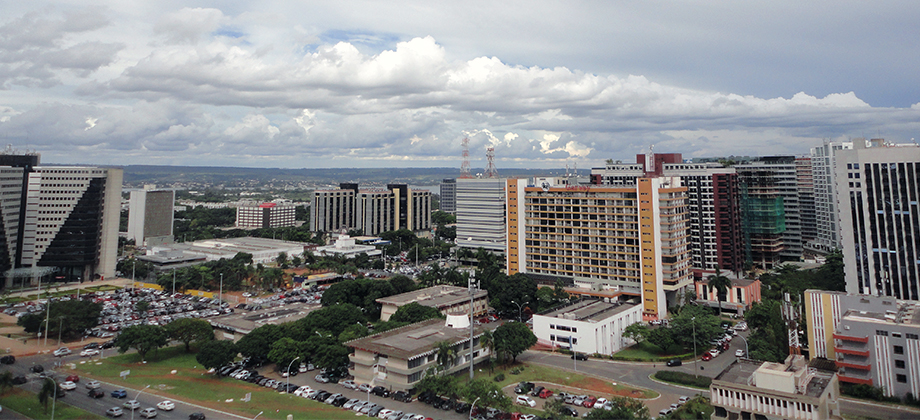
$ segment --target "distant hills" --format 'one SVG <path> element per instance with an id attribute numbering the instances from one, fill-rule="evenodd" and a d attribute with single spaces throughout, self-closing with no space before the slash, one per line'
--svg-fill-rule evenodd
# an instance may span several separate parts
<path id="1" fill-rule="evenodd" d="M 192 166 L 124 165 L 124 184 L 129 187 L 139 187 L 145 184 L 156 184 L 163 187 L 208 188 L 301 188 L 306 189 L 336 185 L 342 182 L 355 182 L 368 185 L 384 185 L 388 183 L 405 183 L 413 185 L 437 185 L 445 178 L 455 178 L 459 176 L 459 169 L 446 167 L 440 168 L 332 168 L 310 169 L 253 168 Z M 510 169 L 499 171 L 502 177 L 558 176 L 566 173 L 565 169 Z M 472 173 L 482 173 L 485 169 L 473 169 Z M 578 174 L 587 175 L 589 170 L 580 170 Z"/>

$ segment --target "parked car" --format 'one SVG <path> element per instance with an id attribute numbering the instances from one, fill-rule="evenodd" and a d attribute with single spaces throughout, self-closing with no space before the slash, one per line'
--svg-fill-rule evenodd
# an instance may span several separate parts
<path id="1" fill-rule="evenodd" d="M 373 394 L 381 397 L 388 398 L 390 395 L 390 391 L 384 387 L 382 386 L 375 386 L 371 391 Z"/>
<path id="2" fill-rule="evenodd" d="M 714 357 L 718 356 L 720 354 L 720 350 L 715 348 L 709 351 L 709 355 L 710 354 Z"/>
<path id="3" fill-rule="evenodd" d="M 393 394 L 393 398 L 394 400 L 407 403 L 412 401 L 412 399 L 411 395 L 403 391 L 398 391 Z"/>
<path id="4" fill-rule="evenodd" d="M 546 388 L 542 390 L 538 396 L 539 397 L 544 399 L 549 397 L 552 396 L 553 392 L 553 391 L 547 388 Z"/>
<path id="5" fill-rule="evenodd" d="M 518 395 L 515 401 L 516 404 L 532 407 L 535 407 L 536 405 L 535 401 L 531 398 L 527 396 L 522 395 Z"/>
<path id="6" fill-rule="evenodd" d="M 357 385 L 353 380 L 346 380 L 339 383 L 343 386 L 347 389 L 356 389 Z"/>
<path id="7" fill-rule="evenodd" d="M 582 406 L 583 406 L 587 408 L 593 408 L 595 403 L 597 400 L 597 398 L 593 396 L 589 396 L 583 401 Z"/>
<path id="8" fill-rule="evenodd" d="M 738 349 L 737 351 L 736 349 L 735 356 L 738 357 L 745 357 L 745 353 L 743 349 Z"/>
<path id="9" fill-rule="evenodd" d="M 589 358 L 587 354 L 583 353 L 576 353 L 572 355 L 571 358 L 576 360 L 585 361 Z"/>
<path id="10" fill-rule="evenodd" d="M 711 354 L 707 352 L 702 355 L 701 360 L 705 361 L 709 361 L 713 358 Z"/>
<path id="11" fill-rule="evenodd" d="M 314 378 L 316 382 L 323 383 L 329 383 L 330 381 L 329 377 L 327 375 L 323 374 L 319 374 L 314 377 Z"/>
<path id="12" fill-rule="evenodd" d="M 72 352 L 71 350 L 65 347 L 61 347 L 53 352 L 53 355 L 57 357 L 63 357 L 63 356 L 71 354 Z"/>
<path id="13" fill-rule="evenodd" d="M 678 401 L 681 405 L 686 403 L 689 402 L 690 398 L 691 397 L 685 396 L 681 396 Z"/>
<path id="14" fill-rule="evenodd" d="M 567 416 L 574 417 L 578 417 L 578 414 L 576 410 L 567 406 L 561 406 L 559 410 L 560 414 Z"/>
<path id="15" fill-rule="evenodd" d="M 367 392 L 372 388 L 370 384 L 364 383 L 360 384 L 359 384 L 356 389 L 361 392 Z"/>
<path id="16" fill-rule="evenodd" d="M 514 389 L 515 393 L 520 394 L 524 394 L 529 392 L 534 388 L 534 384 L 530 382 L 521 382 Z"/>

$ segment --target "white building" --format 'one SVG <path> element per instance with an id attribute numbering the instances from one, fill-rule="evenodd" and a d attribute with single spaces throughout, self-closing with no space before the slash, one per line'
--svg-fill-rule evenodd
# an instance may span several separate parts
<path id="1" fill-rule="evenodd" d="M 181 251 L 186 257 L 197 256 L 203 256 L 208 261 L 215 261 L 222 258 L 231 259 L 238 253 L 247 253 L 253 255 L 253 263 L 273 263 L 280 253 L 286 253 L 288 257 L 301 256 L 306 246 L 313 246 L 304 243 L 252 237 L 242 237 L 238 238 L 214 239 L 191 242 L 176 243 L 163 246 L 149 247 L 146 255 L 160 255 L 164 252 Z"/>
<path id="2" fill-rule="evenodd" d="M 347 235 L 339 235 L 334 244 L 327 246 L 323 246 L 316 248 L 315 254 L 318 256 L 326 256 L 341 255 L 347 258 L 353 258 L 363 253 L 373 257 L 379 256 L 383 253 L 374 246 L 366 245 L 357 245 L 355 239 Z"/>
<path id="3" fill-rule="evenodd" d="M 267 203 L 255 204 L 256 203 L 241 205 L 237 208 L 236 221 L 236 226 L 243 228 L 274 228 L 295 226 L 296 205 L 288 203 L 265 202 Z"/>
<path id="4" fill-rule="evenodd" d="M 539 341 L 561 347 L 572 348 L 579 353 L 612 355 L 623 348 L 632 344 L 632 341 L 623 337 L 623 332 L 628 326 L 642 321 L 642 305 L 620 302 L 612 303 L 599 300 L 584 300 L 577 303 L 546 314 L 533 316 L 533 330 Z"/>
<path id="5" fill-rule="evenodd" d="M 474 251 L 480 247 L 497 254 L 505 254 L 507 241 L 506 198 L 506 184 L 519 183 L 526 186 L 526 180 L 502 179 L 461 179 L 456 180 L 457 245 Z"/>
<path id="6" fill-rule="evenodd" d="M 840 249 L 842 245 L 840 240 L 835 168 L 837 159 L 836 155 L 841 150 L 848 150 L 853 148 L 853 142 L 828 142 L 820 146 L 811 149 L 811 156 L 817 235 L 815 241 L 806 245 L 811 249 L 823 252 L 828 252 L 834 249 Z"/>
<path id="7" fill-rule="evenodd" d="M 837 150 L 836 169 L 836 183 L 847 289 L 847 293 L 889 296 L 906 300 L 920 300 L 920 215 L 920 146 L 913 144 L 890 144 L 881 139 L 872 139 L 868 147 L 865 141 L 855 140 L 853 150 Z"/>

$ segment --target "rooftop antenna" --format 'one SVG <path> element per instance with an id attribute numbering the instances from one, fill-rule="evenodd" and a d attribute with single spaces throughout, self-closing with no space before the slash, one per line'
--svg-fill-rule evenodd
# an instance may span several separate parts
<path id="1" fill-rule="evenodd" d="M 469 138 L 464 138 L 461 143 L 462 145 L 462 155 L 463 159 L 461 165 L 461 173 L 460 178 L 465 179 L 472 178 L 470 166 L 469 155 Z"/>
<path id="2" fill-rule="evenodd" d="M 494 147 L 488 147 L 486 154 L 487 159 L 486 178 L 498 178 L 498 172 L 495 166 L 494 161 Z"/>

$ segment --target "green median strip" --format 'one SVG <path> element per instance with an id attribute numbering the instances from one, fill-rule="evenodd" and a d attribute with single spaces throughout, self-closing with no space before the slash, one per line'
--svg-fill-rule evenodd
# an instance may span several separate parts
<path id="1" fill-rule="evenodd" d="M 50 400 L 47 410 L 39 403 L 37 394 L 22 389 L 14 388 L 0 396 L 0 405 L 5 410 L 9 410 L 14 411 L 32 419 L 51 419 L 51 404 Z M 55 404 L 54 411 L 54 418 L 63 420 L 70 419 L 104 419 L 105 417 L 72 406 L 59 399 Z"/>

